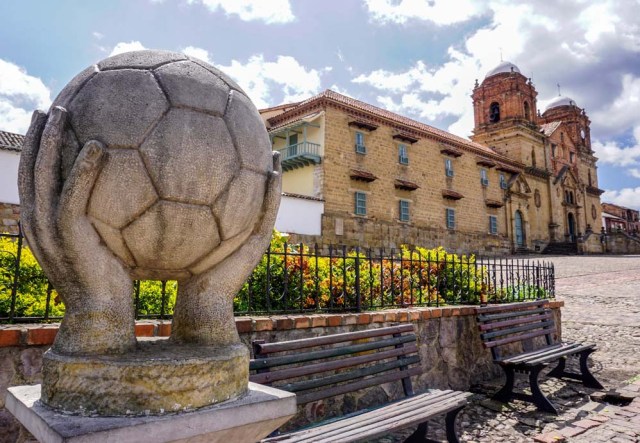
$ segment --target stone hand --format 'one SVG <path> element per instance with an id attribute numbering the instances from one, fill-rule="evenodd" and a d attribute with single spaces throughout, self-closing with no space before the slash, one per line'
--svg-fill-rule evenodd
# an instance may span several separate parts
<path id="1" fill-rule="evenodd" d="M 72 147 L 65 144 L 66 109 L 56 106 L 47 114 L 35 110 L 24 144 L 20 161 L 19 180 L 22 225 L 28 242 L 36 257 L 65 304 L 66 312 L 53 347 L 54 351 L 65 355 L 115 353 L 125 352 L 135 347 L 132 283 L 127 270 L 121 263 L 102 243 L 86 214 L 87 205 L 93 185 L 101 169 L 106 153 L 103 144 L 92 139 L 83 146 L 65 177 L 62 158 L 73 154 Z"/>
<path id="2" fill-rule="evenodd" d="M 248 239 L 242 247 L 210 270 L 178 283 L 178 295 L 174 312 L 171 339 L 175 341 L 223 346 L 237 344 L 239 340 L 233 315 L 233 299 L 262 257 L 272 237 L 273 228 L 279 207 L 281 190 L 281 174 L 280 153 L 273 152 L 273 171 L 269 176 L 263 203 L 261 219 Z"/>

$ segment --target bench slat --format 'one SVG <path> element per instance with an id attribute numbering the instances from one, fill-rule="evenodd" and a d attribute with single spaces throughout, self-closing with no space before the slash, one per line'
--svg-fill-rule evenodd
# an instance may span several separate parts
<path id="1" fill-rule="evenodd" d="M 489 306 L 485 307 L 476 308 L 476 312 L 479 314 L 491 313 L 495 313 L 507 311 L 511 311 L 528 309 L 532 307 L 542 306 L 543 307 L 547 306 L 550 302 L 547 300 L 537 300 L 539 301 L 527 302 L 520 302 L 516 304 L 496 305 Z"/>
<path id="2" fill-rule="evenodd" d="M 395 326 L 347 333 L 335 334 L 318 337 L 294 340 L 276 343 L 272 343 L 256 344 L 259 354 L 267 354 L 292 350 L 298 350 L 311 347 L 334 344 L 368 338 L 397 334 L 405 332 L 413 332 L 413 325 L 409 324 Z"/>
<path id="3" fill-rule="evenodd" d="M 510 320 L 502 321 L 498 322 L 486 323 L 479 325 L 479 330 L 483 331 L 510 326 L 519 325 L 525 323 L 529 323 L 542 320 L 549 319 L 553 319 L 553 315 L 551 312 L 547 312 L 542 315 L 532 315 L 531 317 L 521 318 Z M 543 312 L 545 310 L 540 310 Z"/>
<path id="4" fill-rule="evenodd" d="M 286 368 L 270 372 L 259 373 L 250 375 L 250 381 L 257 383 L 266 384 L 281 380 L 329 371 L 351 367 L 376 361 L 416 353 L 418 350 L 414 342 L 402 347 L 353 357 L 349 357 L 337 360 L 329 361 L 292 368 Z"/>
<path id="5" fill-rule="evenodd" d="M 541 308 L 539 309 L 533 309 L 517 311 L 505 313 L 485 315 L 481 315 L 477 316 L 478 322 L 483 323 L 499 320 L 515 318 L 520 318 L 526 316 L 537 314 L 541 314 L 549 311 L 549 309 Z"/>
<path id="6" fill-rule="evenodd" d="M 514 364 L 523 363 L 529 360 L 545 356 L 551 354 L 560 350 L 568 350 L 573 349 L 581 345 L 578 343 L 563 343 L 559 345 L 554 347 L 545 347 L 525 354 L 521 354 L 513 356 L 502 361 L 503 363 L 510 364 Z"/>
<path id="7" fill-rule="evenodd" d="M 397 371 L 351 383 L 341 385 L 318 391 L 302 394 L 296 396 L 298 404 L 303 404 L 330 397 L 351 392 L 368 387 L 402 379 L 403 378 L 421 374 L 422 370 L 421 366 L 416 366 L 403 371 Z"/>
<path id="8" fill-rule="evenodd" d="M 292 392 L 298 392 L 310 390 L 325 386 L 361 378 L 380 373 L 389 371 L 420 362 L 419 356 L 412 356 L 393 361 L 374 365 L 355 370 L 318 378 L 277 386 L 277 388 Z"/>
<path id="9" fill-rule="evenodd" d="M 398 337 L 360 344 L 302 353 L 275 357 L 254 359 L 250 361 L 250 370 L 264 369 L 268 368 L 296 363 L 301 363 L 321 359 L 335 357 L 393 346 L 399 345 L 416 341 L 416 336 L 412 334 Z"/>
<path id="10" fill-rule="evenodd" d="M 525 361 L 525 365 L 531 366 L 544 363 L 558 359 L 565 356 L 575 354 L 589 349 L 593 349 L 596 345 L 582 345 L 571 349 L 563 350 L 559 350 L 555 352 L 548 355 L 539 357 L 534 360 L 529 360 Z"/>
<path id="11" fill-rule="evenodd" d="M 417 411 L 422 411 L 421 422 L 430 417 L 438 414 L 432 412 L 430 408 L 446 402 L 455 401 L 466 403 L 466 399 L 469 394 L 451 391 L 440 391 L 436 390 L 408 398 L 343 419 L 335 420 L 327 424 L 316 426 L 287 435 L 275 437 L 265 440 L 269 442 L 282 441 L 292 442 L 297 441 L 316 441 L 316 439 L 333 438 L 333 441 L 350 441 L 344 439 L 342 435 L 336 435 L 359 429 L 368 424 L 378 424 L 385 419 L 395 420 L 405 414 Z"/>
<path id="12" fill-rule="evenodd" d="M 524 334 L 515 335 L 505 338 L 491 341 L 487 341 L 483 343 L 485 347 L 489 348 L 528 339 L 549 334 L 555 333 L 556 332 L 555 328 L 541 330 Z"/>
<path id="13" fill-rule="evenodd" d="M 549 320 L 544 321 L 539 321 L 536 323 L 531 323 L 520 326 L 498 330 L 481 334 L 482 340 L 487 340 L 492 338 L 499 337 L 515 333 L 538 329 L 548 328 L 556 326 L 554 322 Z"/>

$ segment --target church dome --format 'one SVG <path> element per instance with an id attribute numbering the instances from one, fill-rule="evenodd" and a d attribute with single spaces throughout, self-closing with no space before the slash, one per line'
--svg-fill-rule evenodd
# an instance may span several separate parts
<path id="1" fill-rule="evenodd" d="M 485 78 L 501 73 L 509 73 L 513 71 L 518 73 L 522 73 L 516 65 L 512 63 L 507 61 L 503 61 L 495 67 L 486 73 Z"/>
<path id="2" fill-rule="evenodd" d="M 577 106 L 574 100 L 568 97 L 564 96 L 558 96 L 555 98 L 550 102 L 549 102 L 545 108 L 545 112 L 550 109 L 563 106 Z"/>

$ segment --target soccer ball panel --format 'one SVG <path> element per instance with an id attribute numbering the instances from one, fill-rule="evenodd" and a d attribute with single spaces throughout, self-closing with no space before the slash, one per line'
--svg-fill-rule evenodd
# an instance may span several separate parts
<path id="1" fill-rule="evenodd" d="M 104 164 L 93 188 L 88 207 L 88 214 L 93 217 L 115 228 L 121 228 L 134 219 L 152 205 L 158 198 L 150 179 L 138 152 L 131 149 L 107 149 Z"/>
<path id="2" fill-rule="evenodd" d="M 134 259 L 126 246 L 119 230 L 108 225 L 94 218 L 91 221 L 103 241 L 111 251 L 127 265 L 130 267 L 134 267 L 135 263 Z"/>
<path id="3" fill-rule="evenodd" d="M 243 168 L 250 169 L 265 174 L 272 171 L 273 165 L 271 144 L 263 122 L 257 110 L 251 101 L 242 94 L 236 91 L 231 91 L 225 119 L 228 128 L 235 145 L 240 155 Z"/>
<path id="4" fill-rule="evenodd" d="M 86 83 L 72 101 L 69 107 L 72 125 L 81 145 L 92 139 L 98 140 L 110 147 L 135 147 L 141 143 L 145 134 L 153 123 L 157 121 L 168 108 L 167 100 L 151 72 L 138 70 L 117 70 L 97 73 Z"/>
<path id="5" fill-rule="evenodd" d="M 184 270 L 219 245 L 220 241 L 216 224 L 209 207 L 161 200 L 135 221 L 122 230 L 122 235 L 138 266 L 145 269 L 166 270 Z"/>
<path id="6" fill-rule="evenodd" d="M 190 203 L 211 205 L 220 192 L 225 189 L 238 166 L 237 155 L 225 124 L 221 118 L 187 109 L 172 108 L 156 127 L 153 132 L 139 149 L 152 178 L 162 198 Z"/>
<path id="7" fill-rule="evenodd" d="M 218 69 L 208 63 L 201 60 L 197 58 L 189 56 L 188 59 L 193 62 L 204 68 L 219 78 L 229 86 L 230 88 L 240 92 L 246 95 L 242 89 L 237 83 L 224 73 Z"/>
<path id="8" fill-rule="evenodd" d="M 102 71 L 107 70 L 132 68 L 133 69 L 152 69 L 160 66 L 164 64 L 176 61 L 185 60 L 186 56 L 182 54 L 168 51 L 148 50 L 135 51 L 118 54 L 103 60 L 98 63 L 98 68 Z"/>
<path id="9" fill-rule="evenodd" d="M 57 106 L 67 108 L 70 102 L 75 96 L 76 94 L 86 81 L 99 71 L 96 65 L 92 65 L 82 71 L 77 75 L 64 87 L 50 107 L 52 109 Z"/>
<path id="10" fill-rule="evenodd" d="M 239 233 L 248 229 L 252 229 L 259 217 L 264 198 L 266 182 L 266 176 L 244 169 L 234 179 L 231 184 L 228 191 L 217 200 L 214 206 L 214 212 L 219 220 L 221 233 L 222 238 L 226 240 L 239 234 Z M 241 218 L 237 214 L 242 214 Z"/>
<path id="11" fill-rule="evenodd" d="M 190 61 L 183 61 L 162 66 L 154 72 L 173 106 L 181 106 L 224 115 L 229 92 L 228 86 L 219 78 L 201 66 Z"/>
<path id="12" fill-rule="evenodd" d="M 219 246 L 206 256 L 192 265 L 189 269 L 190 272 L 194 274 L 199 274 L 212 268 L 234 252 L 243 244 L 252 233 L 252 229 L 248 229 L 245 231 L 240 233 L 234 237 L 222 241 Z"/>

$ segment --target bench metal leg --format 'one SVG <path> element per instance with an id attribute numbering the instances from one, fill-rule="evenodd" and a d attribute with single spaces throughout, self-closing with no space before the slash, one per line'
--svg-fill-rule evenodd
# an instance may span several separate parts
<path id="1" fill-rule="evenodd" d="M 446 431 L 447 441 L 450 443 L 460 443 L 456 433 L 455 426 L 456 418 L 459 413 L 464 407 L 463 405 L 462 407 L 458 408 L 447 413 L 445 419 L 446 427 Z"/>
<path id="2" fill-rule="evenodd" d="M 538 366 L 532 367 L 529 376 L 530 386 L 532 394 L 532 399 L 534 404 L 541 410 L 547 412 L 553 413 L 557 415 L 558 412 L 551 402 L 545 396 L 540 389 L 538 381 L 539 374 L 544 367 L 542 364 Z"/>
<path id="3" fill-rule="evenodd" d="M 565 369 L 566 367 L 566 357 L 563 357 L 558 360 L 558 364 L 557 365 L 553 370 L 548 373 L 548 376 L 560 379 L 566 375 Z"/>
<path id="4" fill-rule="evenodd" d="M 582 381 L 584 386 L 586 387 L 598 389 L 603 389 L 603 387 L 599 381 L 593 376 L 588 367 L 587 361 L 590 354 L 596 350 L 590 349 L 580 352 L 580 368 L 582 376 Z"/>
<path id="5" fill-rule="evenodd" d="M 513 391 L 515 375 L 514 368 L 509 366 L 501 366 L 506 376 L 506 380 L 504 385 L 492 398 L 495 400 L 505 403 L 509 402 L 513 395 Z"/>
<path id="6" fill-rule="evenodd" d="M 408 437 L 403 443 L 423 443 L 428 442 L 426 437 L 428 430 L 428 423 L 424 422 L 419 425 L 415 432 Z"/>

